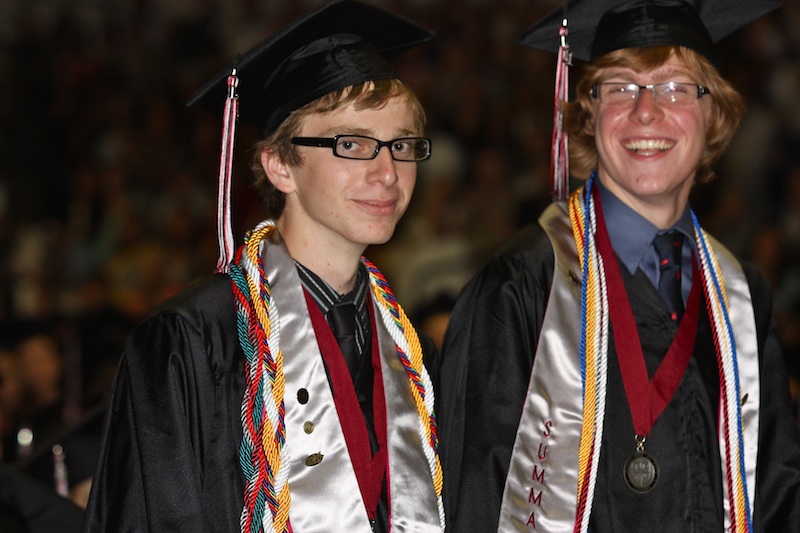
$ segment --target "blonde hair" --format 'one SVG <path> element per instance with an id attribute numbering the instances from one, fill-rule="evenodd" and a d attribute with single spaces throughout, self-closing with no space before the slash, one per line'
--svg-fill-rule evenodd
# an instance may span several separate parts
<path id="1" fill-rule="evenodd" d="M 696 183 L 708 183 L 714 178 L 713 165 L 726 150 L 746 109 L 742 97 L 705 57 L 690 49 L 678 46 L 660 46 L 662 47 L 630 48 L 613 51 L 602 56 L 586 67 L 583 75 L 576 88 L 577 101 L 566 104 L 564 111 L 569 140 L 571 174 L 577 177 L 586 178 L 598 167 L 597 152 L 594 135 L 588 133 L 587 126 L 594 125 L 594 101 L 590 93 L 592 87 L 598 83 L 605 69 L 612 67 L 628 68 L 638 72 L 653 70 L 666 63 L 673 55 L 687 67 L 697 83 L 708 88 L 710 93 L 702 98 L 710 97 L 712 101 L 712 110 L 706 133 L 706 147 L 696 172 Z"/>
<path id="2" fill-rule="evenodd" d="M 332 92 L 293 111 L 271 135 L 255 144 L 251 164 L 251 169 L 254 175 L 254 186 L 265 202 L 268 216 L 272 218 L 280 217 L 285 207 L 285 194 L 274 187 L 261 164 L 261 154 L 266 150 L 273 150 L 283 162 L 297 167 L 303 162 L 296 145 L 291 144 L 291 139 L 299 134 L 304 118 L 310 115 L 328 113 L 352 104 L 357 110 L 382 108 L 393 98 L 398 97 L 406 99 L 410 106 L 415 119 L 415 127 L 419 135 L 423 134 L 426 117 L 422 106 L 414 92 L 407 86 L 397 79 L 387 79 L 369 81 Z"/>

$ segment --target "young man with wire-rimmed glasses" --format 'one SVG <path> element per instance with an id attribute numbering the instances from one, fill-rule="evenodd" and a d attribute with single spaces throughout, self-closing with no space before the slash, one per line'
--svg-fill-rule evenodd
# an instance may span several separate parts
<path id="1" fill-rule="evenodd" d="M 690 206 L 690 191 L 713 178 L 713 165 L 728 146 L 744 110 L 741 96 L 716 68 L 713 43 L 778 5 L 769 0 L 571 0 L 519 37 L 522 44 L 559 52 L 559 105 L 553 146 L 555 178 L 566 178 L 566 132 L 572 175 L 587 181 L 569 195 L 566 180 L 555 179 L 555 200 L 541 215 L 537 224 L 520 232 L 471 280 L 455 307 L 443 347 L 439 394 L 449 533 L 533 531 L 618 532 L 761 532 L 800 531 L 800 442 L 788 406 L 788 383 L 771 313 L 771 295 L 766 279 L 705 232 Z M 570 55 L 585 62 L 572 102 L 566 102 L 564 67 Z"/>

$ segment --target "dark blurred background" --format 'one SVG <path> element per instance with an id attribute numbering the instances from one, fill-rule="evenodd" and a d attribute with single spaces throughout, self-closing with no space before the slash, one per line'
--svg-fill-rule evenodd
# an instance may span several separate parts
<path id="1" fill-rule="evenodd" d="M 126 334 L 158 302 L 214 268 L 217 253 L 215 218 L 221 117 L 184 107 L 193 91 L 242 52 L 318 2 L 303 0 L 4 0 L 0 5 L 0 424 L 1 458 L 82 503 L 91 477 L 102 410 Z M 417 324 L 438 339 L 456 295 L 473 272 L 514 230 L 534 220 L 548 200 L 549 150 L 553 111 L 554 56 L 514 45 L 514 36 L 560 3 L 555 0 L 395 0 L 376 2 L 436 30 L 436 39 L 402 57 L 397 70 L 415 87 L 427 109 L 434 156 L 421 166 L 414 200 L 391 244 L 368 250 Z M 704 227 L 740 256 L 757 264 L 775 287 L 775 314 L 790 369 L 797 376 L 800 347 L 800 36 L 800 1 L 788 0 L 785 6 L 720 43 L 720 69 L 746 97 L 749 111 L 729 151 L 718 167 L 718 180 L 696 192 L 692 203 Z M 259 199 L 251 192 L 248 166 L 257 132 L 240 129 L 237 143 L 233 214 L 237 241 L 264 216 Z"/>

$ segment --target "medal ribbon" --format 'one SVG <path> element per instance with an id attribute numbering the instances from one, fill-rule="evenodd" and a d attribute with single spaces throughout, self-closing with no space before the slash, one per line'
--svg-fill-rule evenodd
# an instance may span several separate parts
<path id="1" fill-rule="evenodd" d="M 597 219 L 597 247 L 605 268 L 608 292 L 610 319 L 624 386 L 636 435 L 643 438 L 649 434 L 656 420 L 670 402 L 684 374 L 690 360 L 696 336 L 700 294 L 699 272 L 693 260 L 693 282 L 685 313 L 679 325 L 677 333 L 653 378 L 649 380 L 637 327 L 622 279 L 618 263 L 608 236 L 599 199 L 595 196 Z M 593 193 L 598 194 L 596 188 Z"/>
<path id="2" fill-rule="evenodd" d="M 743 406 L 740 401 L 742 388 L 750 389 L 752 397 L 758 398 L 758 356 L 751 298 L 747 281 L 738 263 L 728 252 L 705 233 L 692 212 L 698 264 L 694 267 L 703 273 L 694 278 L 704 289 L 719 364 L 721 401 L 719 439 L 724 487 L 725 531 L 752 532 L 752 508 L 750 504 L 754 497 L 756 460 L 758 449 L 758 403 L 752 401 Z M 598 319 L 608 320 L 610 295 L 625 291 L 611 291 L 606 282 L 606 272 L 598 250 L 599 227 L 593 183 L 596 177 L 595 171 L 584 187 L 574 192 L 569 199 L 569 217 L 582 274 L 580 361 L 584 390 L 583 432 L 580 439 L 578 470 L 578 500 L 574 531 L 580 533 L 587 532 L 597 473 L 596 458 L 603 436 L 604 392 L 597 399 L 592 394 L 605 388 L 606 361 L 593 361 L 591 348 L 599 348 L 601 357 L 607 350 L 606 328 L 595 327 Z M 619 268 L 603 226 L 609 269 Z M 647 384 L 647 375 L 644 369 L 640 371 L 643 383 Z M 601 306 L 598 313 L 593 312 L 589 304 Z M 733 337 L 734 327 L 742 334 Z M 640 346 L 638 335 L 633 344 Z"/>

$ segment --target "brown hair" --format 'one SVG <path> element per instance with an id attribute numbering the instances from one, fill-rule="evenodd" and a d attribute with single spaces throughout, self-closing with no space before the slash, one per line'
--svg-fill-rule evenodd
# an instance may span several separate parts
<path id="1" fill-rule="evenodd" d="M 566 104 L 564 110 L 569 140 L 571 173 L 577 177 L 585 178 L 598 167 L 595 137 L 588 133 L 586 127 L 594 122 L 594 101 L 590 93 L 592 87 L 599 81 L 604 70 L 610 67 L 624 67 L 640 72 L 652 70 L 666 63 L 673 54 L 689 69 L 697 83 L 708 88 L 710 93 L 702 98 L 712 98 L 712 111 L 707 130 L 706 148 L 698 166 L 695 179 L 697 183 L 707 183 L 714 178 L 713 165 L 726 149 L 735 133 L 745 109 L 743 98 L 704 56 L 684 47 L 672 46 L 630 48 L 613 51 L 595 60 L 593 64 L 588 65 L 576 88 L 577 101 Z"/>
<path id="2" fill-rule="evenodd" d="M 423 134 L 425 122 L 425 114 L 421 104 L 412 90 L 397 79 L 370 81 L 335 91 L 313 101 L 293 111 L 271 135 L 255 144 L 250 168 L 254 174 L 254 186 L 265 201 L 268 216 L 274 218 L 280 217 L 285 207 L 285 194 L 274 187 L 261 164 L 261 155 L 264 150 L 273 150 L 285 163 L 295 166 L 301 165 L 303 161 L 296 146 L 291 143 L 291 139 L 299 134 L 304 118 L 313 114 L 328 113 L 352 104 L 357 110 L 368 109 L 379 109 L 385 106 L 390 99 L 397 97 L 405 98 L 410 105 L 415 116 L 415 126 L 419 135 Z"/>

